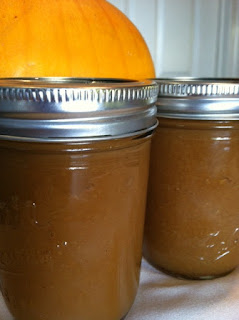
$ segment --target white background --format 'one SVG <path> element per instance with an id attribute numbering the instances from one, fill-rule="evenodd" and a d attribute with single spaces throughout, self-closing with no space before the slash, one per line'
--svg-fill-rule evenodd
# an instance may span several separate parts
<path id="1" fill-rule="evenodd" d="M 138 28 L 147 42 L 155 64 L 156 71 L 156 75 L 161 77 L 182 76 L 215 77 L 239 77 L 239 0 L 108 0 L 122 11 L 123 11 Z"/>

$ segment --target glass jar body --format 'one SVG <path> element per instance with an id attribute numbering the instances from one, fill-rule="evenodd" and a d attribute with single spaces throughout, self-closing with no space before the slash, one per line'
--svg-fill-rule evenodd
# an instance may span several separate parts
<path id="1" fill-rule="evenodd" d="M 69 144 L 25 143 L 4 141 L 0 142 L 0 283 L 0 287 L 8 309 L 16 320 L 76 320 L 80 319 L 95 320 L 110 320 L 121 319 L 128 311 L 134 300 L 138 285 L 141 255 L 150 147 L 150 137 L 134 139 L 126 139 Z"/>
<path id="2" fill-rule="evenodd" d="M 209 121 L 170 119 L 159 118 L 159 124 L 152 142 L 150 174 L 144 244 L 144 256 L 155 266 L 171 274 L 181 277 L 196 279 L 207 279 L 222 276 L 233 270 L 239 263 L 239 133 L 239 121 Z"/>

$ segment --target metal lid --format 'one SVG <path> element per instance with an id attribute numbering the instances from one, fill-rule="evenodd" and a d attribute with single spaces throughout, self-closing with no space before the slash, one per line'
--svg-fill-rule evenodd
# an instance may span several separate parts
<path id="1" fill-rule="evenodd" d="M 159 92 L 157 104 L 157 115 L 160 117 L 202 120 L 239 120 L 239 79 L 220 79 L 204 78 L 206 79 L 198 78 L 177 78 L 173 79 L 155 79 L 159 85 Z"/>
<path id="2" fill-rule="evenodd" d="M 145 130 L 151 130 L 156 124 L 156 112 L 155 103 L 157 99 L 158 87 L 155 82 L 149 80 L 141 81 L 143 82 L 111 79 L 54 78 L 2 78 L 0 81 L 0 139 L 28 141 L 40 141 L 55 142 L 90 139 L 109 139 L 132 135 L 135 135 Z"/>

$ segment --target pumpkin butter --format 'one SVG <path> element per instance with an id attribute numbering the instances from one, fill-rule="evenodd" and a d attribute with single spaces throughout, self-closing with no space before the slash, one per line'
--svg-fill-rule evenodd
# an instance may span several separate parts
<path id="1" fill-rule="evenodd" d="M 160 88 L 158 103 L 158 116 L 159 124 L 152 142 L 149 185 L 144 244 L 144 255 L 153 265 L 166 272 L 180 277 L 196 279 L 206 279 L 218 277 L 226 274 L 233 270 L 239 263 L 239 199 L 238 195 L 239 189 L 239 86 L 238 82 L 232 83 L 225 83 L 219 80 L 215 81 L 177 80 L 159 80 Z"/>
<path id="2" fill-rule="evenodd" d="M 146 138 L 141 141 L 120 141 L 82 145 L 27 145 L 16 143 L 0 143 L 1 186 L 0 191 L 0 260 L 1 290 L 11 313 L 18 320 L 36 320 L 45 319 L 50 320 L 107 319 L 121 319 L 127 312 L 133 302 L 137 290 L 141 257 L 141 251 L 145 205 L 145 196 L 147 184 L 150 140 Z"/>
<path id="3" fill-rule="evenodd" d="M 110 128 L 113 134 L 104 139 L 97 137 L 81 139 L 69 137 L 55 140 L 51 138 L 33 138 L 9 139 L 0 138 L 0 287 L 8 309 L 15 320 L 120 320 L 127 314 L 134 300 L 138 285 L 141 256 L 149 161 L 151 133 L 155 124 L 154 110 L 149 99 L 157 99 L 156 85 L 150 83 L 146 86 L 149 97 L 144 102 L 142 122 L 138 123 L 133 119 L 134 106 L 131 110 L 131 123 L 136 129 L 134 133 L 119 134 L 119 130 L 126 130 L 128 115 L 118 109 L 116 113 L 121 115 L 122 123 L 111 129 L 115 112 L 106 108 L 103 112 L 105 117 L 109 111 L 112 119 L 107 118 L 107 126 L 104 128 L 104 119 L 99 111 L 101 121 L 97 121 L 97 112 L 87 113 L 87 117 L 95 115 L 94 122 L 90 124 L 89 134 L 106 133 Z M 87 121 L 82 114 L 77 116 L 79 123 L 76 131 L 72 131 L 73 125 L 69 126 L 69 131 L 64 131 L 64 136 L 73 135 L 80 136 L 83 124 Z M 60 134 L 51 124 L 48 128 L 48 135 Z M 36 123 L 36 132 L 25 131 L 25 134 L 40 135 L 41 131 Z M 137 121 L 140 117 L 140 101 L 135 100 L 139 104 L 137 110 Z M 134 88 L 141 90 L 143 86 L 134 82 Z M 125 90 L 131 88 L 129 83 L 121 85 Z M 90 84 L 90 90 L 95 90 L 95 84 Z M 116 87 L 120 91 L 119 84 L 114 84 L 112 90 Z M 83 135 L 88 134 L 86 126 Z M 145 108 L 150 112 L 146 117 Z M 49 126 L 46 119 L 45 127 Z M 57 115 L 51 114 L 51 119 Z"/>

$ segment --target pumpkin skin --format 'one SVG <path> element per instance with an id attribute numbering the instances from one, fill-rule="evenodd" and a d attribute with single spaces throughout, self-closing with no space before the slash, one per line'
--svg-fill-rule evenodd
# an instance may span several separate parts
<path id="1" fill-rule="evenodd" d="M 1 0 L 0 11 L 0 77 L 53 77 L 57 76 L 66 77 L 104 77 L 136 79 L 150 78 L 155 76 L 153 63 L 147 46 L 140 33 L 124 14 L 105 0 Z"/>

